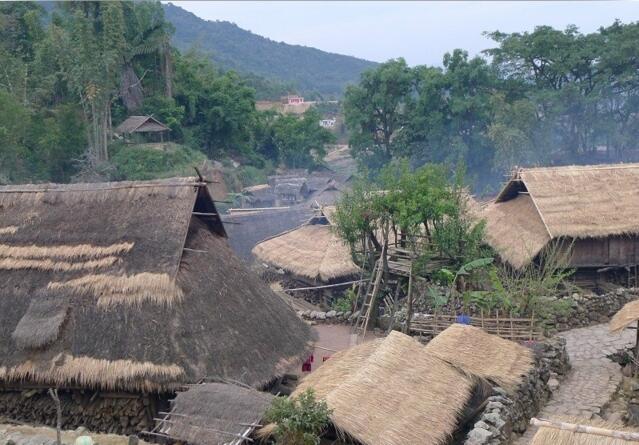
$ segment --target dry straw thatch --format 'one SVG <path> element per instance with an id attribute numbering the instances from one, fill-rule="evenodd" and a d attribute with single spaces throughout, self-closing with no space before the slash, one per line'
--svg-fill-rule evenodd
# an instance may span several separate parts
<path id="1" fill-rule="evenodd" d="M 620 332 L 633 323 L 639 320 L 639 300 L 634 300 L 624 305 L 613 317 L 609 323 L 609 328 L 611 332 L 616 333 Z"/>
<path id="2" fill-rule="evenodd" d="M 523 377 L 531 371 L 534 365 L 534 355 L 533 351 L 514 342 L 487 333 L 480 328 L 459 324 L 453 324 L 428 343 L 425 348 L 431 354 L 471 374 L 491 381 L 509 390 L 515 390 L 519 384 L 523 382 Z"/>
<path id="3" fill-rule="evenodd" d="M 219 383 L 215 382 L 193 386 L 187 391 L 178 393 L 174 401 L 172 410 L 167 422 L 163 424 L 162 430 L 174 439 L 184 442 L 203 445 L 216 445 L 221 444 L 242 443 L 241 436 L 248 436 L 260 422 L 265 412 L 270 405 L 274 396 L 270 394 L 228 383 Z"/>
<path id="4" fill-rule="evenodd" d="M 307 279 L 324 282 L 346 277 L 356 274 L 359 269 L 352 260 L 349 247 L 344 243 L 328 224 L 307 224 L 293 230 L 286 232 L 257 244 L 252 251 L 257 260 L 273 265 L 293 274 Z"/>
<path id="5" fill-rule="evenodd" d="M 28 185 L 0 187 L 0 213 L 4 226 L 19 229 L 3 234 L 0 251 L 0 383 L 11 386 L 26 383 L 97 387 L 119 390 L 160 391 L 207 377 L 231 378 L 253 386 L 261 386 L 305 358 L 311 337 L 308 326 L 231 252 L 207 186 L 193 178 L 174 178 L 160 181 L 57 185 Z"/>
<path id="6" fill-rule="evenodd" d="M 635 198 L 639 187 L 639 164 L 618 164 L 616 165 L 577 166 L 519 169 L 502 190 L 493 204 L 487 207 L 483 215 L 487 222 L 487 240 L 498 252 L 502 258 L 518 269 L 529 263 L 550 240 L 564 237 L 574 239 L 605 237 L 616 235 L 639 235 L 639 201 Z"/>
<path id="7" fill-rule="evenodd" d="M 629 440 L 584 432 L 575 432 L 552 427 L 540 426 L 537 432 L 531 441 L 531 445 L 635 445 L 639 445 L 639 441 Z M 583 426 L 601 428 L 613 431 L 632 432 L 638 432 L 634 430 L 619 425 L 599 420 L 588 420 L 566 417 L 555 419 L 561 422 L 567 422 Z"/>
<path id="8" fill-rule="evenodd" d="M 335 354 L 317 370 L 304 379 L 293 394 L 293 398 L 308 388 L 313 388 L 317 396 L 325 400 L 332 411 L 331 420 L 337 429 L 366 445 L 398 445 L 424 443 L 436 445 L 448 443 L 471 400 L 477 387 L 477 381 L 429 353 L 419 342 L 403 334 L 393 331 L 388 337 L 372 341 Z"/>

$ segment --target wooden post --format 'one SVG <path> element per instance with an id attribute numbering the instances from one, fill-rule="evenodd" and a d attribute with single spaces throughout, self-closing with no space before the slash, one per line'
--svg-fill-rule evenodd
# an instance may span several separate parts
<path id="1" fill-rule="evenodd" d="M 412 285 L 412 261 L 409 273 L 408 293 L 407 298 L 408 298 L 407 307 L 407 311 L 406 330 L 406 334 L 410 336 L 410 326 L 412 315 L 413 308 Z"/>
<path id="2" fill-rule="evenodd" d="M 535 317 L 534 310 L 533 310 L 531 315 L 530 332 L 529 340 L 531 341 L 533 340 L 534 330 L 534 321 Z"/>
<path id="3" fill-rule="evenodd" d="M 510 339 L 513 340 L 514 340 L 514 333 L 513 318 L 512 309 L 510 312 Z"/>
<path id="4" fill-rule="evenodd" d="M 497 308 L 496 313 L 496 332 L 498 336 L 500 335 L 499 322 L 499 311 Z"/>
<path id="5" fill-rule="evenodd" d="M 62 445 L 61 436 L 62 415 L 61 404 L 58 394 L 57 389 L 50 388 L 48 392 L 50 396 L 53 400 L 55 404 L 56 410 L 56 441 L 57 445 Z"/>
<path id="6" fill-rule="evenodd" d="M 636 377 L 639 372 L 639 322 L 638 320 L 637 324 L 636 335 L 635 356 L 634 376 Z"/>

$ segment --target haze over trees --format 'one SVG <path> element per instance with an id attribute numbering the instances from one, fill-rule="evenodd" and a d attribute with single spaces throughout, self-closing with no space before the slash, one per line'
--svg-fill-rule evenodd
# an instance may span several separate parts
<path id="1" fill-rule="evenodd" d="M 488 33 L 497 46 L 485 51 L 485 56 L 470 58 L 464 50 L 457 49 L 445 55 L 442 68 L 423 66 L 411 68 L 401 59 L 391 60 L 362 75 L 360 83 L 347 89 L 344 107 L 354 153 L 363 165 L 374 170 L 393 158 L 408 157 L 414 167 L 430 162 L 455 164 L 465 162 L 477 190 L 494 189 L 503 174 L 516 165 L 612 162 L 638 159 L 636 141 L 639 135 L 639 24 L 616 23 L 590 34 L 582 34 L 574 26 L 561 31 L 545 26 L 538 27 L 532 32 L 506 34 L 499 32 Z"/>

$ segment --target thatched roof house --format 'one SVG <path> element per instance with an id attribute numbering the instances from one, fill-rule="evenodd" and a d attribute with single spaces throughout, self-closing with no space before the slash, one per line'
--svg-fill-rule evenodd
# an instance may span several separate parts
<path id="1" fill-rule="evenodd" d="M 519 384 L 523 382 L 524 378 L 534 367 L 534 354 L 532 350 L 514 342 L 489 334 L 480 328 L 459 324 L 453 324 L 435 337 L 425 347 L 429 353 L 468 373 L 490 381 L 508 390 L 515 390 Z"/>
<path id="2" fill-rule="evenodd" d="M 332 411 L 331 420 L 337 429 L 364 445 L 447 444 L 469 412 L 482 402 L 482 397 L 472 397 L 481 392 L 479 381 L 429 353 L 417 340 L 393 330 L 388 337 L 371 341 L 334 354 L 326 363 L 305 378 L 292 395 L 292 398 L 309 388 L 313 389 L 317 397 L 325 400 Z"/>
<path id="3" fill-rule="evenodd" d="M 255 387 L 262 386 L 305 357 L 310 336 L 309 329 L 288 306 L 242 264 L 229 247 L 224 229 L 205 184 L 193 178 L 176 178 L 157 181 L 60 185 L 25 185 L 0 187 L 0 382 L 9 385 L 32 384 L 130 391 L 162 391 L 207 377 L 231 378 Z"/>
<path id="4" fill-rule="evenodd" d="M 119 134 L 146 133 L 152 133 L 167 132 L 171 129 L 158 120 L 151 116 L 131 116 L 116 127 L 115 132 Z"/>
<path id="5" fill-rule="evenodd" d="M 253 254 L 257 260 L 271 265 L 311 282 L 327 282 L 351 276 L 357 273 L 359 269 L 352 260 L 349 248 L 334 231 L 325 217 L 315 217 L 309 222 L 297 228 L 262 241 L 253 248 Z"/>
<path id="6" fill-rule="evenodd" d="M 639 440 L 635 438 L 639 436 L 639 432 L 635 430 L 611 423 L 600 420 L 588 420 L 572 418 L 563 418 L 561 419 L 546 421 L 541 421 L 549 425 L 540 425 L 530 444 L 533 445 L 639 445 Z"/>
<path id="7" fill-rule="evenodd" d="M 243 444 L 260 422 L 271 403 L 274 396 L 267 393 L 229 383 L 206 383 L 192 387 L 187 391 L 178 393 L 175 399 L 170 413 L 160 425 L 160 432 L 169 436 L 174 440 L 180 442 L 200 445 Z"/>
<path id="8" fill-rule="evenodd" d="M 602 266 L 620 266 L 636 265 L 639 261 L 636 237 L 639 233 L 639 201 L 635 198 L 639 190 L 639 164 L 620 164 L 616 165 L 578 166 L 520 169 L 515 172 L 493 203 L 487 206 L 482 216 L 486 219 L 486 240 L 498 253 L 502 260 L 519 269 L 533 262 L 545 247 L 558 240 L 566 240 L 573 244 L 570 266 L 584 268 L 598 268 Z"/>

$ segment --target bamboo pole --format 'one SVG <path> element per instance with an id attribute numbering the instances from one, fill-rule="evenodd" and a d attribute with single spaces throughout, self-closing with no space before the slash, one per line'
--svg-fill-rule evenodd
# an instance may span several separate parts
<path id="1" fill-rule="evenodd" d="M 412 261 L 409 273 L 408 292 L 407 314 L 406 327 L 406 334 L 410 336 L 410 327 L 413 309 L 412 285 Z"/>
<path id="2" fill-rule="evenodd" d="M 578 433 L 582 433 L 620 439 L 630 441 L 639 441 L 639 433 L 631 432 L 617 431 L 593 426 L 561 422 L 543 419 L 532 418 L 530 422 L 533 426 L 549 428 Z"/>

